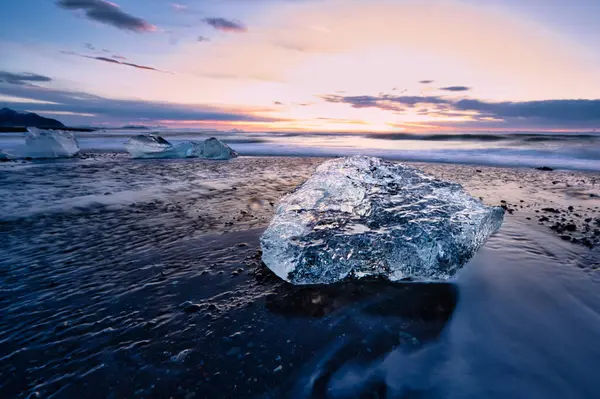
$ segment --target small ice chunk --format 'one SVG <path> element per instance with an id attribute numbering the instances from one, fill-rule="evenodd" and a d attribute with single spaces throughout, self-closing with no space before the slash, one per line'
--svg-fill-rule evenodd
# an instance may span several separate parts
<path id="1" fill-rule="evenodd" d="M 204 141 L 188 141 L 173 145 L 162 137 L 155 135 L 138 135 L 128 140 L 125 144 L 126 150 L 130 153 L 133 158 L 187 158 L 194 157 L 217 160 L 221 160 L 230 159 L 239 155 L 225 144 L 215 138 L 211 138 Z"/>
<path id="2" fill-rule="evenodd" d="M 40 159 L 65 158 L 72 157 L 78 153 L 80 149 L 77 141 L 73 134 L 67 131 L 51 130 L 46 130 L 30 127 L 25 134 L 25 143 L 21 146 L 5 152 L 0 156 L 9 159 L 21 159 L 25 158 Z"/>
<path id="3" fill-rule="evenodd" d="M 504 211 L 501 207 L 489 207 L 471 196 L 458 184 L 438 179 L 412 167 L 371 157 L 355 156 L 327 161 L 320 165 L 310 179 L 280 201 L 273 219 L 261 238 L 262 260 L 278 277 L 295 284 L 314 284 L 331 283 L 350 277 L 378 276 L 394 281 L 405 279 L 420 280 L 444 280 L 452 277 L 502 224 Z"/>
<path id="4" fill-rule="evenodd" d="M 129 139 L 125 144 L 126 150 L 130 153 L 133 158 L 150 158 L 157 154 L 161 154 L 166 150 L 172 149 L 173 145 L 169 142 L 160 136 L 151 134 L 149 135 L 138 135 Z"/>

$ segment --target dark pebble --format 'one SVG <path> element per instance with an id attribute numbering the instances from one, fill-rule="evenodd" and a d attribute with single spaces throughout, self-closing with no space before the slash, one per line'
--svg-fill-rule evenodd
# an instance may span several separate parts
<path id="1" fill-rule="evenodd" d="M 561 212 L 557 209 L 553 208 L 542 208 L 542 211 L 552 213 L 559 213 Z"/>
<path id="2" fill-rule="evenodd" d="M 577 228 L 575 224 L 567 224 L 563 226 L 563 230 L 573 232 L 577 230 Z"/>
<path id="3" fill-rule="evenodd" d="M 201 310 L 202 308 L 200 305 L 193 303 L 189 301 L 186 301 L 180 305 L 184 312 L 189 313 L 195 313 Z"/>

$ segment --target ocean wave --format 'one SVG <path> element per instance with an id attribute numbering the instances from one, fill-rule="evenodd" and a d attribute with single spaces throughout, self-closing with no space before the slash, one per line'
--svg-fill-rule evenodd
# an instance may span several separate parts
<path id="1" fill-rule="evenodd" d="M 402 133 L 375 133 L 364 136 L 372 139 L 393 140 L 409 140 L 432 141 L 469 141 L 488 142 L 513 140 L 529 142 L 543 142 L 572 141 L 600 140 L 600 136 L 591 134 L 533 134 L 517 133 L 495 134 L 480 133 L 480 134 L 461 133 L 457 134 L 451 133 L 422 134 Z"/>

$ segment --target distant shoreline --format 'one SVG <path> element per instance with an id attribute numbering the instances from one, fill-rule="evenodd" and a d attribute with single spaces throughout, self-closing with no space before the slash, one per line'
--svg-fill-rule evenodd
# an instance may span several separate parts
<path id="1" fill-rule="evenodd" d="M 53 127 L 45 128 L 40 126 L 40 129 L 49 130 L 74 131 L 72 132 L 92 132 L 97 131 L 97 129 L 87 128 L 65 127 L 59 127 L 61 128 Z M 0 127 L 0 133 L 23 133 L 27 132 L 27 127 Z"/>

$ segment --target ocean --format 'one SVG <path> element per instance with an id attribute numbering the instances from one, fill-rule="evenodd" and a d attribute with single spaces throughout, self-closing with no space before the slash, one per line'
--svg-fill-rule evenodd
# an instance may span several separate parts
<path id="1" fill-rule="evenodd" d="M 132 135 L 154 133 L 159 134 L 174 144 L 184 141 L 205 139 L 214 136 L 231 146 L 242 155 L 255 156 L 310 156 L 329 157 L 361 154 L 397 160 L 427 162 L 437 162 L 505 166 L 539 167 L 544 166 L 561 169 L 600 171 L 600 134 L 592 133 L 484 133 L 474 134 L 454 133 L 432 134 L 384 133 L 358 134 L 326 133 L 292 133 L 206 132 L 189 129 L 163 129 L 153 130 L 112 130 L 74 133 L 83 151 L 125 151 L 123 144 Z M 21 144 L 24 136 L 20 133 L 0 133 L 0 150 L 6 150 Z"/>

